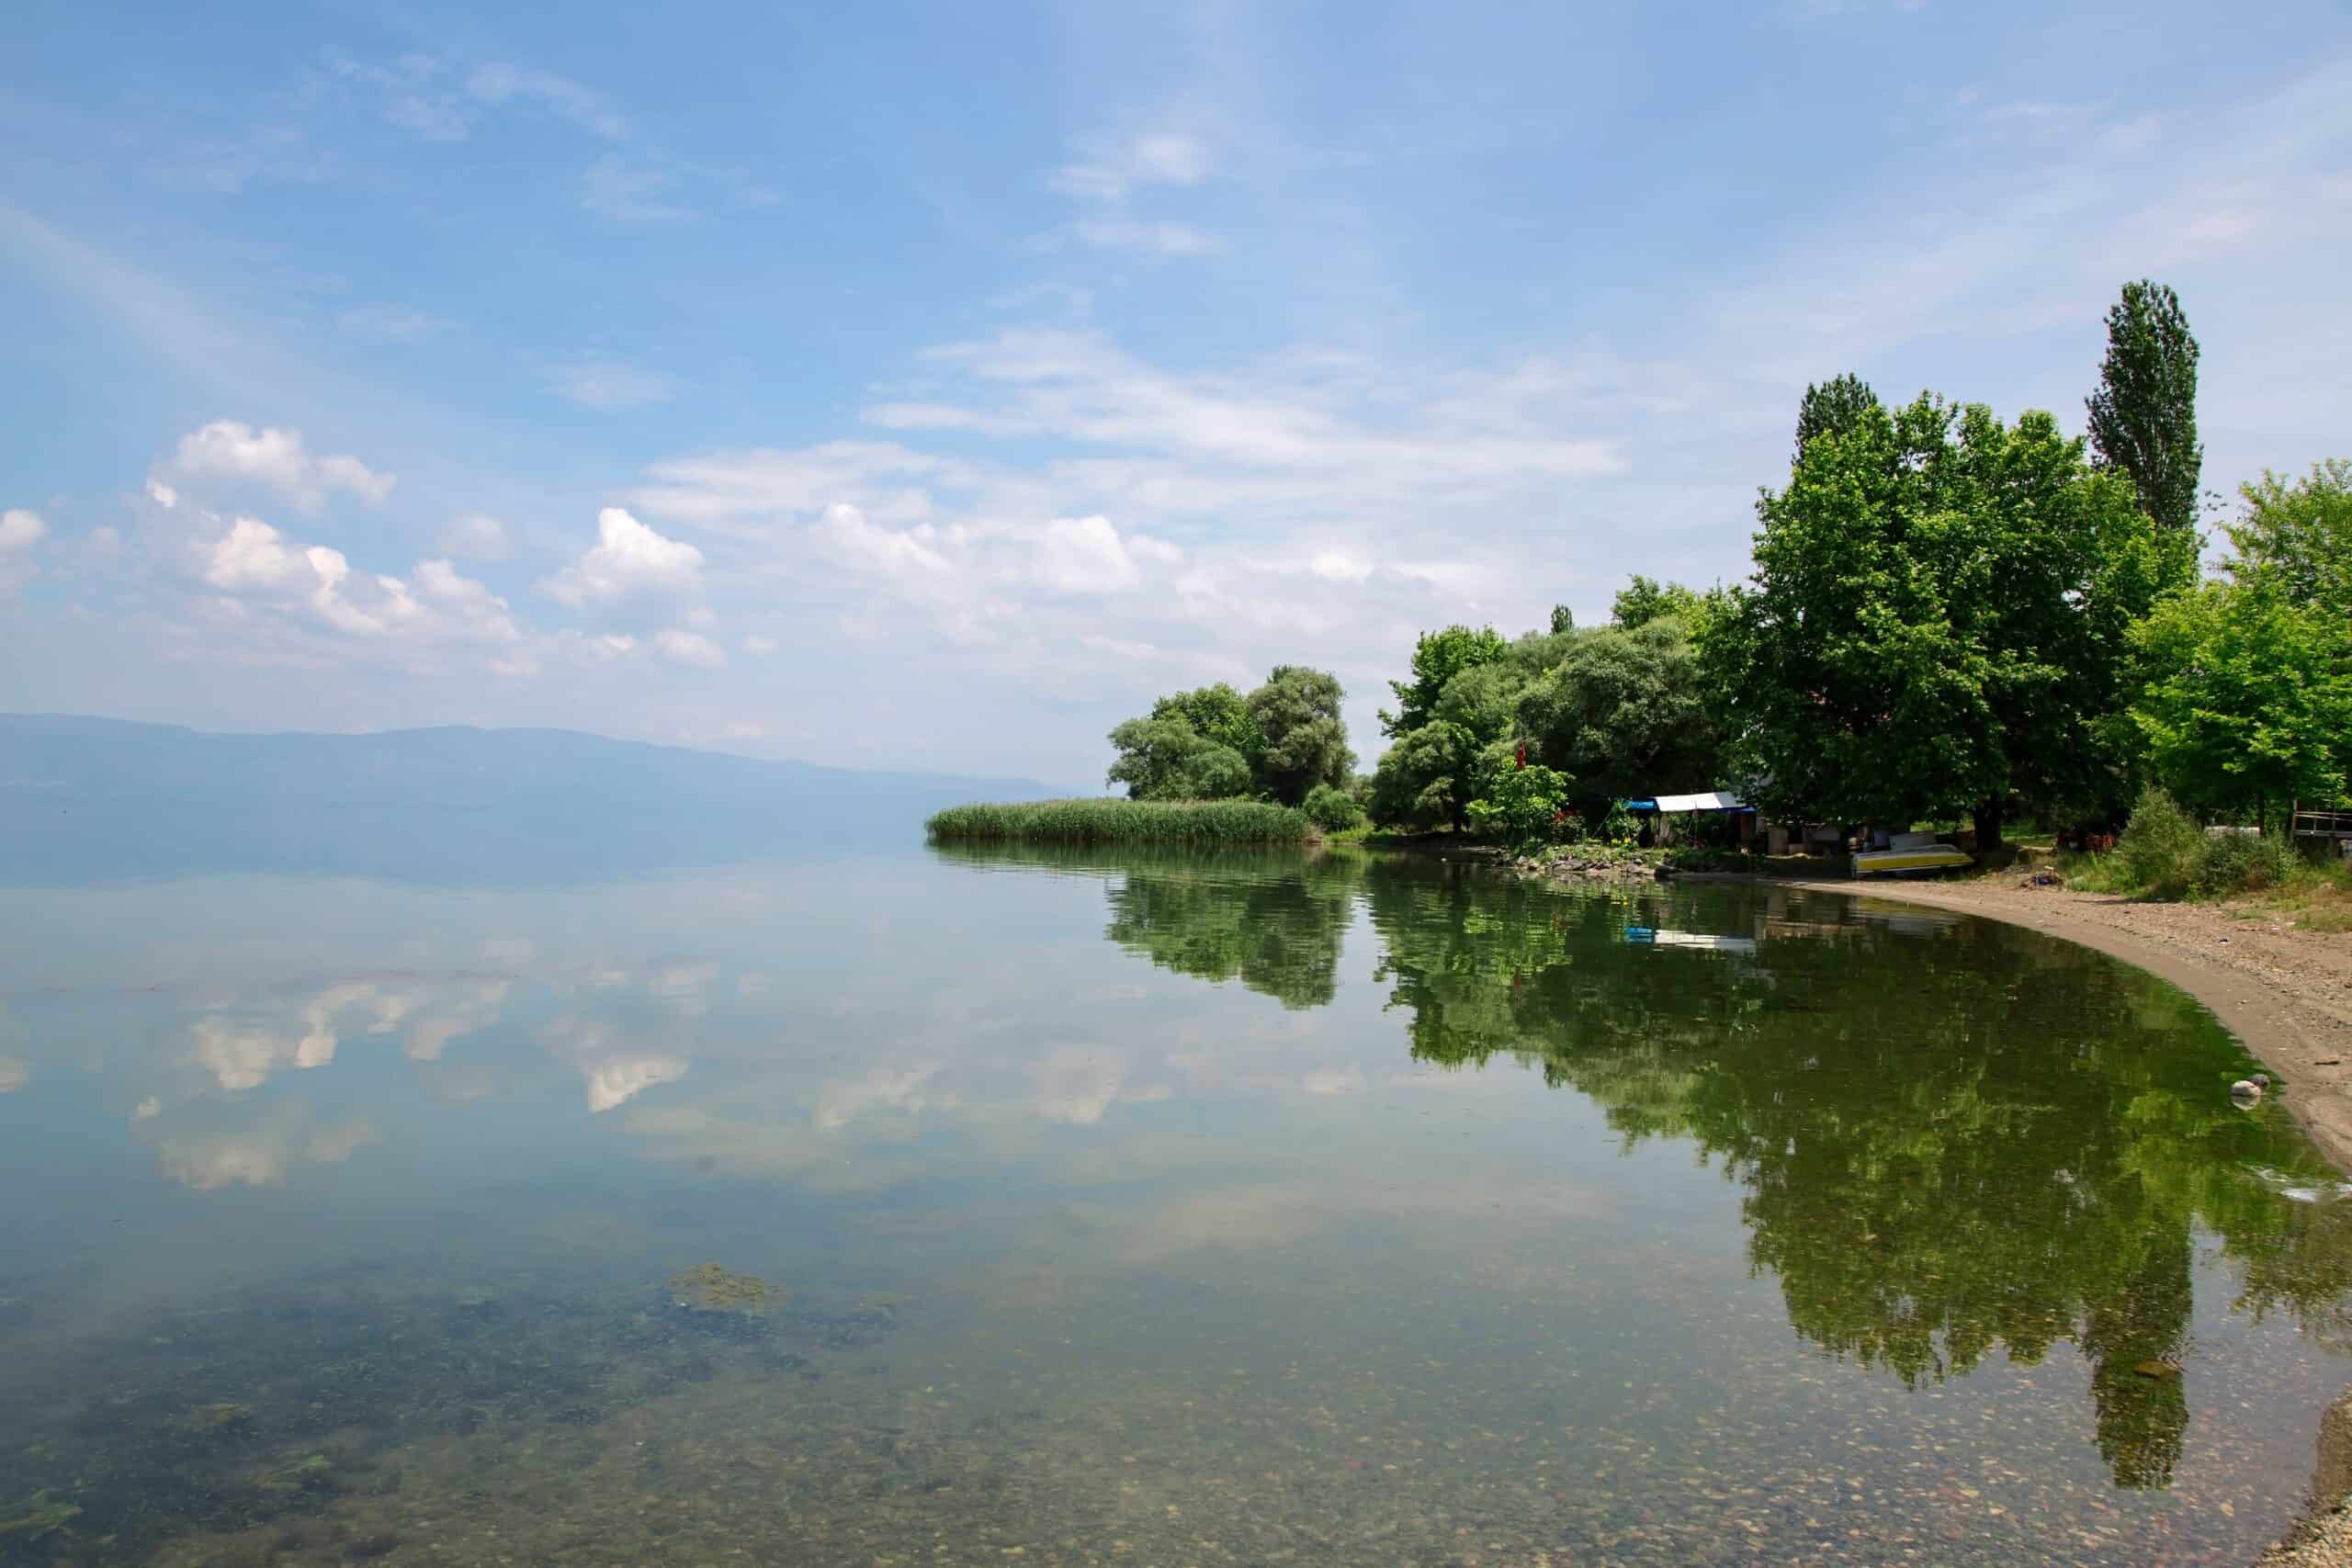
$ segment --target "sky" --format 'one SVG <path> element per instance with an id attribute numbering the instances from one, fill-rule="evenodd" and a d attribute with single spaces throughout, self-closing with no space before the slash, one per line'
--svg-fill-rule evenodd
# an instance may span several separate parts
<path id="1" fill-rule="evenodd" d="M 16 0 L 0 27 L 0 709 L 91 713 L 217 728 L 360 730 L 429 724 L 546 725 L 766 756 L 1100 784 L 1108 728 L 1168 691 L 1306 662 L 1336 672 L 1365 767 L 1381 748 L 1375 713 L 1420 631 L 1460 621 L 1521 632 L 1564 604 L 1591 625 L 1633 571 L 1702 585 L 1745 576 L 1758 488 L 1781 480 L 1804 385 L 1854 370 L 1891 398 L 1925 389 L 2081 427 L 2110 303 L 2127 278 L 2171 282 L 2203 344 L 2200 409 L 2210 488 L 2352 453 L 2352 8 L 2336 0 L 2060 6 L 1921 0 L 1758 0 L 1736 6 L 440 6 L 260 1 L 226 8 Z"/>

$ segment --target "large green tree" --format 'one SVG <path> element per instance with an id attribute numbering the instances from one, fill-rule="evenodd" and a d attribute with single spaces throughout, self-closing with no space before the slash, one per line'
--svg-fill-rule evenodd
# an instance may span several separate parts
<path id="1" fill-rule="evenodd" d="M 2352 760 L 2352 626 L 2329 608 L 2294 603 L 2278 579 L 2257 572 L 2243 582 L 2209 582 L 2197 593 L 2176 596 L 2160 604 L 2133 635 L 2143 662 L 2144 682 L 2131 711 L 2147 741 L 2154 772 L 2177 798 L 2198 808 L 2247 812 L 2261 821 L 2293 799 L 2332 801 L 2344 797 Z"/>
<path id="2" fill-rule="evenodd" d="M 1558 661 L 1524 685 L 1518 705 L 1519 732 L 1529 739 L 1541 761 L 1570 776 L 1570 797 L 1588 814 L 1604 813 L 1609 803 L 1631 796 L 1713 789 L 1724 783 L 1720 716 L 1689 634 L 1685 612 L 1661 611 L 1631 626 L 1599 629 L 1577 638 Z M 1689 590 L 1670 585 L 1655 598 L 1679 596 L 1691 615 L 1700 602 Z"/>
<path id="3" fill-rule="evenodd" d="M 2132 479 L 2142 509 L 2162 527 L 2191 533 L 2196 522 L 2202 454 L 2195 407 L 2199 349 L 2172 288 L 2147 280 L 2125 284 L 2120 299 L 2108 314 L 2108 344 L 2098 388 L 2086 400 L 2091 447 L 2100 464 L 2119 470 Z"/>
<path id="4" fill-rule="evenodd" d="M 1913 819 L 1970 814 L 1989 848 L 2012 802 L 2062 811 L 2122 793 L 2127 760 L 2107 718 L 2122 709 L 2130 625 L 2193 569 L 2188 536 L 2159 536 L 2122 479 L 2093 470 L 2048 414 L 2031 411 L 2007 427 L 1983 406 L 1959 407 L 1926 394 L 1900 410 L 1877 409 L 1807 442 L 1784 490 L 1760 497 L 1752 589 L 1731 599 L 1708 637 L 1716 676 L 1734 695 L 1744 758 L 1768 802 L 1794 816 L 1908 826 Z"/>
<path id="5" fill-rule="evenodd" d="M 1351 782 L 1354 761 L 1340 711 L 1345 692 L 1332 674 L 1303 666 L 1278 666 L 1247 700 L 1248 713 L 1263 742 L 1258 761 L 1258 777 L 1267 797 L 1283 805 L 1297 806 L 1320 784 L 1344 789 Z"/>

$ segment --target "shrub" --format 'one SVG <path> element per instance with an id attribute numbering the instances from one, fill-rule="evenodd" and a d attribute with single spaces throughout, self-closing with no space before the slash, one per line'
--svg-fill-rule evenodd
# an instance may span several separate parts
<path id="1" fill-rule="evenodd" d="M 1465 811 L 1470 825 L 1480 831 L 1496 835 L 1515 845 L 1523 846 L 1543 841 L 1552 836 L 1566 796 L 1567 780 L 1553 769 L 1537 765 L 1503 770 L 1494 780 L 1487 796 L 1470 802 Z"/>
<path id="2" fill-rule="evenodd" d="M 2203 868 L 2209 841 L 2201 828 L 2164 791 L 2152 785 L 2143 792 L 2118 841 L 2116 853 L 2132 885 L 2160 897 L 2176 898 L 2185 896 L 2196 885 Z"/>
<path id="3" fill-rule="evenodd" d="M 1237 800 L 1167 802 L 1101 797 L 1005 805 L 976 804 L 947 808 L 930 818 L 925 827 L 930 837 L 942 840 L 1049 841 L 1078 844 L 1178 843 L 1199 845 L 1247 845 L 1303 842 L 1311 829 L 1303 812 L 1270 803 Z"/>
<path id="4" fill-rule="evenodd" d="M 1328 832 L 1338 832 L 1355 827 L 1363 820 L 1363 814 L 1352 795 L 1346 790 L 1327 784 L 1317 785 L 1307 795 L 1302 808 L 1307 819 L 1317 827 Z"/>
<path id="5" fill-rule="evenodd" d="M 2210 896 L 2223 896 L 2276 887 L 2289 879 L 2290 850 L 2282 837 L 2229 834 L 2208 839 L 2196 882 L 2196 892 Z"/>

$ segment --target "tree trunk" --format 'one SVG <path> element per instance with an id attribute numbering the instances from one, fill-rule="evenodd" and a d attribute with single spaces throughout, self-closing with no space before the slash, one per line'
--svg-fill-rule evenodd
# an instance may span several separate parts
<path id="1" fill-rule="evenodd" d="M 2000 801 L 1993 801 L 1979 805 L 1973 811 L 1977 852 L 1981 855 L 2001 849 L 2002 808 Z"/>

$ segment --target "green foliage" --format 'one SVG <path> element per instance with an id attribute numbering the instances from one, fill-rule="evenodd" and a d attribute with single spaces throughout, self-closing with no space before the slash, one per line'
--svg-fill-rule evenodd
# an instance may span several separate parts
<path id="1" fill-rule="evenodd" d="M 2207 810 L 2232 809 L 2264 816 L 2295 799 L 2331 801 L 2343 796 L 2352 761 L 2352 626 L 2332 611 L 2293 604 L 2273 575 L 2256 570 L 2240 583 L 2214 583 L 2162 603 L 2134 633 L 2144 681 L 2132 709 L 2156 774 L 2183 800 Z"/>
<path id="2" fill-rule="evenodd" d="M 1339 707 L 1344 694 L 1333 676 L 1302 667 L 1277 666 L 1265 684 L 1245 697 L 1223 682 L 1159 698 L 1148 717 L 1125 721 L 1109 734 L 1117 755 L 1107 773 L 1108 783 L 1126 785 L 1130 799 L 1150 801 L 1221 799 L 1256 795 L 1295 807 L 1318 784 L 1347 784 L 1354 762 Z"/>
<path id="3" fill-rule="evenodd" d="M 1422 830 L 1443 825 L 1464 826 L 1474 781 L 1472 775 L 1479 748 L 1476 738 L 1459 725 L 1430 721 L 1403 735 L 1382 755 L 1372 776 L 1367 808 L 1374 820 L 1388 825 Z"/>
<path id="4" fill-rule="evenodd" d="M 2241 486 L 2245 512 L 2226 531 L 2238 555 L 2227 566 L 2238 581 L 2269 581 L 2294 604 L 2326 609 L 2340 620 L 2352 619 L 2352 460 L 2335 458 L 2314 464 L 2309 475 L 2293 482 L 2266 469 L 2261 480 Z"/>
<path id="5" fill-rule="evenodd" d="M 2162 790 L 2152 786 L 2143 794 L 2117 843 L 2116 857 L 2131 886 L 2162 897 L 2181 897 L 2190 891 L 2203 867 L 2207 840 L 2201 827 Z"/>
<path id="6" fill-rule="evenodd" d="M 1689 626 L 1700 612 L 1701 596 L 1681 584 L 1660 583 L 1637 573 L 1631 578 L 1628 586 L 1616 595 L 1612 609 L 1613 625 L 1622 629 L 1634 630 L 1664 617 L 1673 617 Z"/>
<path id="7" fill-rule="evenodd" d="M 1331 674 L 1302 666 L 1278 666 L 1271 672 L 1268 682 L 1248 697 L 1248 713 L 1264 741 L 1259 758 L 1259 782 L 1265 794 L 1283 806 L 1297 806 L 1320 784 L 1341 788 L 1351 780 L 1354 761 L 1340 710 L 1345 693 Z"/>
<path id="8" fill-rule="evenodd" d="M 1180 720 L 1205 739 L 1223 746 L 1253 761 L 1262 750 L 1264 739 L 1244 697 L 1229 684 L 1222 682 L 1194 690 L 1171 694 L 1156 702 L 1149 717 L 1156 720 Z"/>
<path id="9" fill-rule="evenodd" d="M 1384 732 L 1394 739 L 1420 728 L 1433 717 L 1437 701 L 1446 686 L 1464 671 L 1502 659 L 1508 647 L 1501 636 L 1490 627 L 1475 629 L 1457 625 L 1420 637 L 1411 660 L 1412 681 L 1390 683 L 1399 705 L 1396 712 L 1381 711 Z"/>
<path id="10" fill-rule="evenodd" d="M 1792 462 L 1801 462 L 1808 442 L 1824 434 L 1845 434 L 1868 418 L 1881 402 L 1868 384 L 1851 373 L 1844 373 L 1821 385 L 1809 384 L 1802 400 L 1796 427 Z"/>
<path id="11" fill-rule="evenodd" d="M 1494 836 L 1516 847 L 1527 847 L 1553 838 L 1556 822 L 1566 797 L 1568 781 L 1555 770 L 1540 765 L 1505 768 L 1488 783 L 1487 795 L 1467 804 L 1466 814 L 1470 826 L 1479 832 Z"/>
<path id="12" fill-rule="evenodd" d="M 1311 826 L 1301 812 L 1270 803 L 1237 800 L 1157 802 L 1103 797 L 1014 804 L 978 804 L 951 807 L 933 816 L 926 824 L 927 834 L 939 840 L 1053 842 L 1077 845 L 1179 843 L 1204 845 L 1297 844 L 1310 837 Z"/>
<path id="13" fill-rule="evenodd" d="M 2143 280 L 2125 284 L 2120 300 L 2108 314 L 2109 341 L 2099 387 L 2086 401 L 2090 441 L 2101 465 L 2120 470 L 2132 482 L 2140 508 L 2162 528 L 2194 533 L 2201 464 L 2195 405 L 2199 350 L 2172 288 Z"/>
<path id="14" fill-rule="evenodd" d="M 2277 834 L 2232 833 L 2208 837 L 2193 890 L 2202 897 L 2218 897 L 2271 889 L 2287 883 L 2294 868 L 2293 855 L 2284 837 Z"/>
<path id="15" fill-rule="evenodd" d="M 1241 752 L 1201 736 L 1183 716 L 1156 717 L 1125 721 L 1108 736 L 1118 755 L 1107 773 L 1108 783 L 1126 784 L 1130 798 L 1137 800 L 1205 800 L 1249 795 L 1254 783 L 1250 763 Z"/>
<path id="16" fill-rule="evenodd" d="M 1728 598 L 1704 632 L 1713 678 L 1736 695 L 1743 771 L 1765 779 L 1764 802 L 1790 817 L 1901 822 L 1973 814 L 1991 842 L 2010 800 L 2044 811 L 2114 795 L 2130 762 L 2117 729 L 2104 721 L 2121 709 L 2130 625 L 2192 568 L 2193 539 L 2159 537 L 2121 480 L 2092 471 L 2046 412 L 2029 412 L 2009 428 L 1981 406 L 1959 408 L 1926 394 L 1905 409 L 1862 411 L 1850 427 L 1810 439 L 1784 490 L 1761 496 L 1753 591 Z"/>
<path id="17" fill-rule="evenodd" d="M 1351 792 L 1328 784 L 1318 784 L 1307 795 L 1302 808 L 1308 820 L 1326 832 L 1340 832 L 1358 826 L 1363 821 L 1363 812 Z"/>
<path id="18" fill-rule="evenodd" d="M 1575 626 L 1573 612 L 1568 605 L 1555 604 L 1551 610 L 1549 621 L 1549 632 L 1555 636 L 1573 632 Z"/>
<path id="19" fill-rule="evenodd" d="M 1519 701 L 1516 722 L 1545 763 L 1573 776 L 1577 807 L 1591 818 L 1624 797 L 1714 788 L 1722 778 L 1721 716 L 1680 614 L 1666 612 L 1629 628 L 1605 628 L 1578 637 L 1557 663 L 1526 685 Z M 1697 596 L 1674 589 L 1695 606 Z"/>

